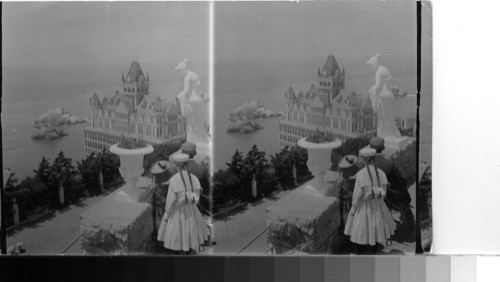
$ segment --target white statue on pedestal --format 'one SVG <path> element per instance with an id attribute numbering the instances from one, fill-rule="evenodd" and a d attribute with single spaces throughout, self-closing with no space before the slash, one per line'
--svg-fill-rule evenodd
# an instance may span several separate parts
<path id="1" fill-rule="evenodd" d="M 199 87 L 200 81 L 197 74 L 189 70 L 188 67 L 189 61 L 185 59 L 175 67 L 184 77 L 184 90 L 179 93 L 177 97 L 180 103 L 182 114 L 186 119 L 186 131 L 187 133 L 186 142 L 195 143 L 199 155 L 209 156 L 212 142 L 212 139 L 209 133 L 209 105 L 208 98 L 200 92 Z"/>
<path id="2" fill-rule="evenodd" d="M 391 75 L 388 69 L 380 64 L 380 55 L 376 54 L 366 63 L 376 71 L 375 76 L 375 84 L 369 90 L 369 94 L 372 101 L 373 109 L 378 114 L 377 136 L 387 141 L 397 141 L 403 139 L 396 125 L 391 104 L 391 100 L 395 98 L 392 92 L 387 88 L 386 82 L 391 79 Z"/>

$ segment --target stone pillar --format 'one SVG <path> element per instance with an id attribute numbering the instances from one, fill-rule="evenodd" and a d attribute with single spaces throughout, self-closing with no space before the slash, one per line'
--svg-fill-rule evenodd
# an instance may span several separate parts
<path id="1" fill-rule="evenodd" d="M 292 174 L 295 187 L 296 186 L 298 186 L 297 173 L 296 166 L 294 165 L 292 169 Z"/>
<path id="2" fill-rule="evenodd" d="M 144 253 L 148 248 L 153 230 L 152 206 L 148 201 L 148 196 L 150 192 L 151 180 L 146 178 L 140 177 L 137 183 L 137 188 L 139 196 L 136 200 L 129 197 L 124 197 L 123 187 L 115 191 L 90 208 L 81 215 L 80 227 L 83 234 L 82 241 L 82 249 L 87 254 L 121 254 Z"/>
<path id="3" fill-rule="evenodd" d="M 59 201 L 61 205 L 64 205 L 65 201 L 64 192 L 64 188 L 62 182 L 61 182 L 59 186 Z"/>
<path id="4" fill-rule="evenodd" d="M 99 182 L 101 191 L 105 190 L 104 189 L 103 174 L 101 170 L 99 173 Z"/>
<path id="5" fill-rule="evenodd" d="M 16 225 L 20 223 L 19 216 L 19 208 L 17 203 L 17 199 L 15 198 L 13 198 L 13 203 L 12 207 L 13 213 L 13 219 L 14 225 Z"/>
<path id="6" fill-rule="evenodd" d="M 251 185 L 252 189 L 251 193 L 254 198 L 257 198 L 257 183 L 255 178 L 255 174 L 252 178 Z"/>
<path id="7" fill-rule="evenodd" d="M 296 189 L 267 209 L 266 224 L 269 228 L 268 239 L 268 243 L 272 245 L 277 254 L 283 254 L 289 252 L 294 252 L 314 254 L 330 254 L 340 249 L 343 239 L 342 230 L 339 229 L 340 225 L 340 200 L 336 197 L 326 196 L 310 185 L 311 180 L 300 187 Z"/>

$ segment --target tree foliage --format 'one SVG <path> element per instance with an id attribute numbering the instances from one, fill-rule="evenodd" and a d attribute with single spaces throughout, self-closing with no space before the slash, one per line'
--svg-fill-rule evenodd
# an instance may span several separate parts
<path id="1" fill-rule="evenodd" d="M 333 170 L 337 170 L 339 161 L 341 160 L 343 156 L 349 155 L 353 155 L 357 156 L 360 150 L 365 147 L 369 145 L 369 138 L 354 138 L 352 139 L 348 139 L 344 142 L 343 142 L 342 146 L 337 149 L 332 151 L 332 157 L 331 155 L 332 164 L 332 168 Z"/>
<path id="2" fill-rule="evenodd" d="M 35 174 L 36 177 L 46 185 L 48 184 L 48 180 L 50 175 L 50 169 L 51 165 L 49 160 L 43 156 L 41 161 L 40 162 L 37 170 L 34 170 Z"/>

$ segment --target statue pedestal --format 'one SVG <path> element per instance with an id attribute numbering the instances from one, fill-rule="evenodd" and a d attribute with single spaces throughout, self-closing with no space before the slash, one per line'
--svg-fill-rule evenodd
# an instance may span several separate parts
<path id="1" fill-rule="evenodd" d="M 152 206 L 147 201 L 149 179 L 140 177 L 137 186 L 137 198 L 130 198 L 123 190 L 125 186 L 118 189 L 87 210 L 81 215 L 80 224 L 80 228 L 83 234 L 82 241 L 82 249 L 87 254 L 120 254 L 141 253 L 145 252 L 153 231 Z"/>
<path id="2" fill-rule="evenodd" d="M 340 248 L 343 237 L 342 232 L 339 228 L 340 224 L 340 202 L 338 198 L 326 196 L 310 186 L 309 182 L 296 189 L 267 209 L 266 224 L 269 228 L 268 241 L 274 248 L 277 254 L 283 254 L 291 251 L 296 252 L 303 252 L 313 254 L 330 254 Z"/>
<path id="3" fill-rule="evenodd" d="M 384 144 L 386 148 L 387 149 L 392 151 L 392 150 L 396 151 L 404 149 L 408 144 L 410 144 L 415 141 L 415 138 L 411 137 L 404 136 L 400 138 L 392 137 L 387 137 L 383 138 L 385 142 Z"/>

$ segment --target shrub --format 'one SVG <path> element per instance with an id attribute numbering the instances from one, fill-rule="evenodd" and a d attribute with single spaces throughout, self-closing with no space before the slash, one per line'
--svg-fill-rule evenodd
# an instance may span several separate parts
<path id="1" fill-rule="evenodd" d="M 212 196 L 212 212 L 215 213 L 228 206 L 228 204 L 245 194 L 243 188 L 244 188 L 240 181 L 239 177 L 234 174 L 232 170 L 229 169 L 225 170 L 220 170 L 215 173 L 213 177 Z"/>
<path id="2" fill-rule="evenodd" d="M 324 143 L 333 142 L 335 139 L 334 135 L 329 131 L 320 131 L 318 128 L 317 130 L 306 137 L 306 141 L 313 143 Z"/>
<path id="3" fill-rule="evenodd" d="M 177 151 L 181 148 L 181 143 L 177 142 L 168 142 L 170 143 L 166 143 L 157 145 L 153 145 L 154 151 L 150 154 L 145 155 L 144 160 L 144 167 L 146 174 L 148 174 L 153 165 L 158 161 L 163 160 L 168 160 L 169 156 L 173 153 Z"/>
<path id="4" fill-rule="evenodd" d="M 6 217 L 8 226 L 13 224 L 12 213 L 12 206 L 15 197 L 19 208 L 19 215 L 20 221 L 24 221 L 31 215 L 41 208 L 52 208 L 58 205 L 57 204 L 48 192 L 48 187 L 37 178 L 35 177 L 27 177 L 18 183 L 15 179 L 10 185 L 6 185 L 5 190 L 5 198 L 6 208 L 8 209 Z"/>
<path id="5" fill-rule="evenodd" d="M 353 155 L 357 156 L 360 150 L 365 147 L 369 145 L 369 138 L 351 138 L 353 139 L 348 139 L 338 148 L 332 151 L 332 158 L 331 156 L 332 164 L 332 168 L 333 170 L 337 170 L 339 161 L 341 160 L 343 156 L 349 155 Z"/>
<path id="6" fill-rule="evenodd" d="M 123 181 L 120 174 L 119 170 L 120 162 L 119 158 L 116 154 L 110 153 L 108 149 L 104 149 L 104 150 L 98 153 L 97 156 L 98 162 L 102 171 L 103 179 L 104 189 L 108 189 L 112 187 L 116 187 L 116 183 L 122 183 Z"/>
<path id="7" fill-rule="evenodd" d="M 117 146 L 120 148 L 127 149 L 136 149 L 143 148 L 147 146 L 146 142 L 144 141 L 142 137 L 141 137 L 138 139 L 137 139 L 130 137 L 125 137 L 122 133 L 121 138 L 121 139 Z"/>

